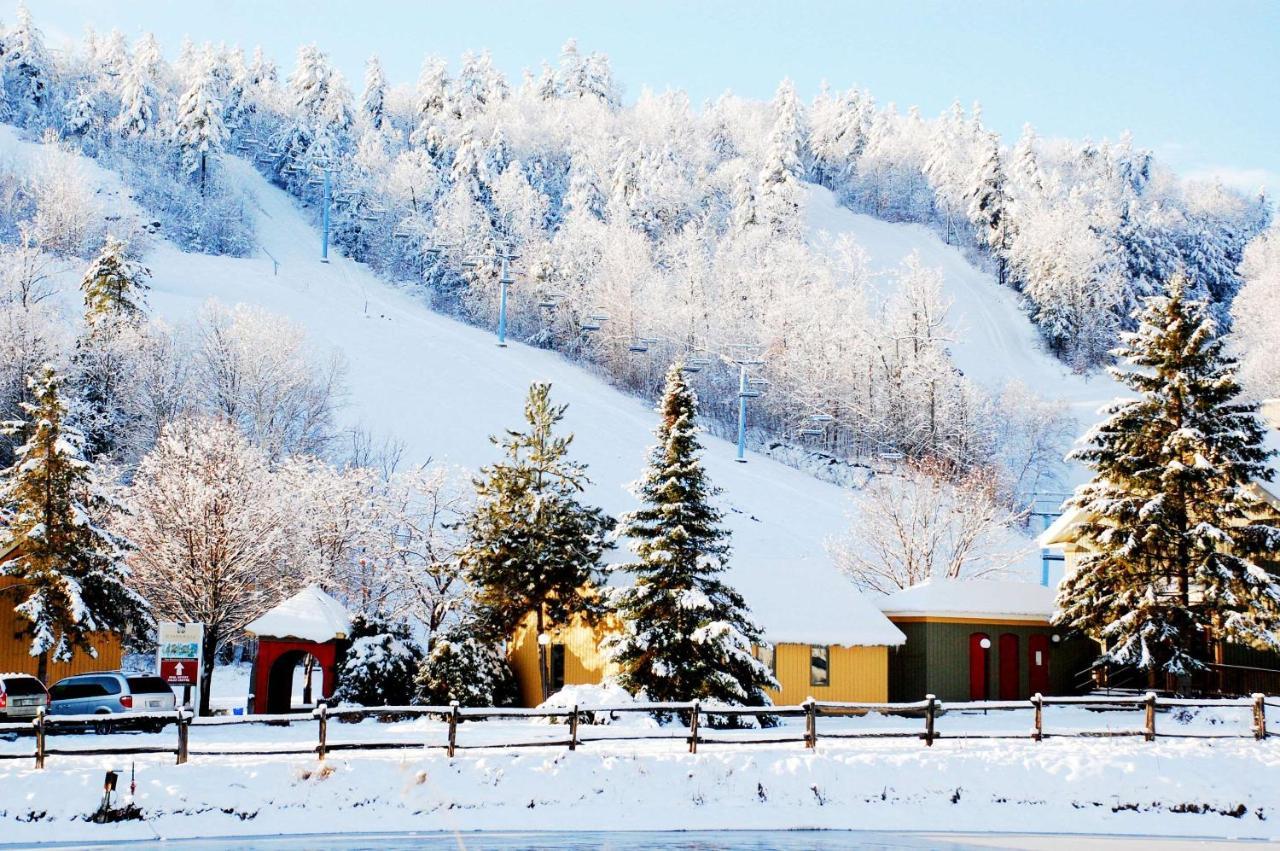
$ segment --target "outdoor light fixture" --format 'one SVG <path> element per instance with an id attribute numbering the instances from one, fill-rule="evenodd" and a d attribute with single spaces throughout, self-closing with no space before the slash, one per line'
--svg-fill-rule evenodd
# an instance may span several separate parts
<path id="1" fill-rule="evenodd" d="M 1055 633 L 1051 637 L 1051 641 L 1056 644 L 1056 643 L 1060 643 L 1062 639 L 1060 634 Z"/>
<path id="2" fill-rule="evenodd" d="M 985 650 L 990 649 L 991 645 L 990 639 L 983 637 L 979 643 L 981 648 Z"/>
<path id="3" fill-rule="evenodd" d="M 550 638 L 549 634 L 544 632 L 538 635 L 537 640 L 538 644 L 545 647 L 550 644 Z"/>

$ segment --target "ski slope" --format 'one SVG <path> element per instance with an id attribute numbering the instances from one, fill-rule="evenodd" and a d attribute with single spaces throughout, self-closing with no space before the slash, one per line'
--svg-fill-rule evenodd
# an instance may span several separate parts
<path id="1" fill-rule="evenodd" d="M 320 263 L 318 234 L 287 194 L 269 184 L 246 162 L 228 156 L 223 162 L 232 180 L 253 199 L 261 251 L 254 257 L 243 259 L 187 254 L 163 242 L 144 258 L 154 274 L 149 301 L 153 312 L 171 323 L 192 319 L 207 300 L 254 305 L 287 317 L 306 330 L 314 346 L 341 350 L 346 360 L 349 396 L 339 418 L 403 442 L 407 463 L 442 462 L 475 469 L 499 457 L 488 436 L 522 424 L 523 405 L 530 382 L 549 381 L 554 401 L 569 404 L 563 428 L 574 433 L 573 455 L 588 465 L 593 484 L 585 497 L 614 516 L 637 505 L 626 486 L 640 476 L 658 417 L 647 404 L 619 392 L 556 354 L 514 343 L 499 349 L 492 334 L 445 317 L 331 249 L 331 263 Z M 772 638 L 798 642 L 849 644 L 898 643 L 902 635 L 830 565 L 824 541 L 846 529 L 849 496 L 839 488 L 762 457 L 736 464 L 731 443 L 705 435 L 707 469 L 713 482 L 725 490 L 720 501 L 734 539 L 733 579 Z"/>
<path id="2" fill-rule="evenodd" d="M 1064 403 L 1083 429 L 1097 419 L 1097 409 L 1127 392 L 1103 371 L 1086 376 L 1075 373 L 1048 352 L 1013 291 L 998 284 L 993 276 L 972 266 L 959 249 L 942 241 L 935 232 L 922 225 L 887 222 L 841 207 L 832 193 L 824 188 L 808 186 L 806 202 L 807 223 L 812 240 L 820 243 L 824 235 L 834 238 L 848 234 L 866 251 L 870 273 L 877 279 L 892 276 L 909 255 L 916 253 L 924 267 L 941 270 L 944 295 L 952 301 L 948 316 L 957 333 L 949 349 L 958 368 L 973 381 L 996 392 L 1012 381 L 1020 382 L 1043 397 Z"/>

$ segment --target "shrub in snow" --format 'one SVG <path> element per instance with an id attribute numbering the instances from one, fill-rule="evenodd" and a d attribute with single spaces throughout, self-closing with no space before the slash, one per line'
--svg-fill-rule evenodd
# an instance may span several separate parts
<path id="1" fill-rule="evenodd" d="M 517 700 L 515 677 L 505 659 L 492 647 L 456 629 L 439 637 L 419 669 L 416 682 L 420 702 L 429 705 L 444 705 L 454 701 L 464 706 L 498 706 L 513 705 Z"/>
<path id="2" fill-rule="evenodd" d="M 576 706 L 583 710 L 595 707 L 615 708 L 632 706 L 645 702 L 644 695 L 634 696 L 615 680 L 610 679 L 598 684 L 587 684 L 569 685 L 551 695 L 539 707 L 549 709 L 571 709 Z M 586 723 L 602 725 L 631 725 L 649 727 L 655 726 L 654 719 L 645 713 L 588 712 L 580 719 Z"/>
<path id="3" fill-rule="evenodd" d="M 405 706 L 412 701 L 415 691 L 415 679 L 423 654 L 414 640 L 407 623 L 391 621 L 378 615 L 355 615 L 351 625 L 351 643 L 339 668 L 334 698 L 335 702 L 371 706 Z"/>

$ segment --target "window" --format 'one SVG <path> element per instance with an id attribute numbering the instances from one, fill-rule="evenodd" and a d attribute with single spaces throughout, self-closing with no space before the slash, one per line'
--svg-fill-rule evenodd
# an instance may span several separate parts
<path id="1" fill-rule="evenodd" d="M 776 658 L 776 649 L 774 645 L 768 644 L 756 645 L 754 649 L 756 658 L 764 664 L 770 672 L 776 677 L 777 673 Z"/>
<path id="2" fill-rule="evenodd" d="M 550 682 L 549 686 L 552 693 L 557 692 L 564 688 L 565 682 L 565 644 L 553 644 L 550 648 Z"/>
<path id="3" fill-rule="evenodd" d="M 810 670 L 811 674 L 810 681 L 811 686 L 830 686 L 829 646 L 811 645 L 810 656 Z"/>
<path id="4" fill-rule="evenodd" d="M 135 694 L 168 694 L 172 692 L 170 685 L 164 680 L 157 676 L 129 676 L 127 680 L 131 692 Z"/>

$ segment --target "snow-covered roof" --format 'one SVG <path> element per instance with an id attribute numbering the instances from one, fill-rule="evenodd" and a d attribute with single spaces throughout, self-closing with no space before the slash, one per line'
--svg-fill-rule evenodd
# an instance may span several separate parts
<path id="1" fill-rule="evenodd" d="M 890 617 L 937 617 L 992 618 L 1035 621 L 1048 620 L 1054 611 L 1055 589 L 1029 582 L 973 579 L 930 580 L 883 597 L 878 602 L 880 610 Z"/>
<path id="2" fill-rule="evenodd" d="M 337 638 L 344 638 L 350 633 L 350 617 L 343 605 L 321 589 L 313 585 L 306 588 L 282 602 L 249 624 L 245 631 L 260 637 L 291 638 L 321 643 Z"/>
<path id="3" fill-rule="evenodd" d="M 846 646 L 896 646 L 905 643 L 905 635 L 826 558 L 800 558 L 772 560 L 736 560 L 731 556 L 729 569 L 723 576 L 723 580 L 743 596 L 754 622 L 761 626 L 768 642 Z M 625 584 L 630 580 L 625 572 L 614 570 L 606 574 L 609 585 Z M 625 551 L 612 553 L 623 561 Z"/>

